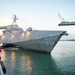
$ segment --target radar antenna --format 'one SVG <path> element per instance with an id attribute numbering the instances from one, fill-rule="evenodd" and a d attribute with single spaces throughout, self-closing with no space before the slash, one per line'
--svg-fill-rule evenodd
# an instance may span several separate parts
<path id="1" fill-rule="evenodd" d="M 13 20 L 13 24 L 16 24 L 16 21 L 19 20 L 14 13 L 14 18 L 12 18 Z"/>

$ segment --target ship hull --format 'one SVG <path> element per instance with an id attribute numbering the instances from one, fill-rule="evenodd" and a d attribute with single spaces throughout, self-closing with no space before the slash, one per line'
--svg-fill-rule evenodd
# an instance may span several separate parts
<path id="1" fill-rule="evenodd" d="M 32 30 L 32 28 L 30 27 L 27 28 L 26 31 L 25 31 L 16 24 L 16 19 L 17 21 L 16 15 L 14 15 L 13 22 L 13 24 L 8 26 L 1 26 L 0 29 L 6 29 L 2 31 L 4 32 L 3 33 L 0 37 L 0 43 L 4 44 L 3 45 L 2 47 L 8 47 L 6 48 L 10 47 L 14 46 L 12 47 L 25 48 L 22 50 L 27 50 L 28 51 L 30 50 L 33 51 L 31 50 L 35 51 L 46 52 L 51 53 L 51 52 L 61 37 L 65 32 L 66 31 L 57 31 L 59 30 L 56 31 L 52 30 L 54 31 L 42 30 Z"/>
<path id="2" fill-rule="evenodd" d="M 51 53 L 51 52 L 61 37 L 65 32 L 66 31 L 43 31 L 35 30 L 33 31 L 28 32 L 30 33 L 26 32 L 24 34 L 26 35 L 22 36 L 20 35 L 22 34 L 14 34 L 14 38 L 12 39 L 13 38 L 9 38 L 11 37 L 11 33 L 9 32 L 8 31 L 5 35 L 5 37 L 8 37 L 1 42 L 5 42 L 3 43 L 4 45 L 11 44 L 12 44 L 18 47 L 18 48 L 22 48 L 23 50 L 32 51 L 38 52 Z M 6 35 L 10 34 L 9 35 L 9 36 Z"/>
<path id="3" fill-rule="evenodd" d="M 18 45 L 17 46 L 23 50 L 36 52 L 47 53 L 51 53 L 51 52 L 61 37 L 63 35 L 54 35 L 56 36 L 51 36 L 43 38 L 32 40 L 19 42 L 14 44 Z"/>

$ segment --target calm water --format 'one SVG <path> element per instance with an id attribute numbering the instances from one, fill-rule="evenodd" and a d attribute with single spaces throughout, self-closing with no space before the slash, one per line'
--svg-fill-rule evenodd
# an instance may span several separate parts
<path id="1" fill-rule="evenodd" d="M 7 70 L 7 71 L 6 75 L 75 75 L 75 41 L 59 41 L 58 43 L 52 52 L 51 55 L 43 54 L 36 53 L 32 52 L 27 52 L 23 50 L 16 51 L 12 50 L 14 51 L 3 51 L 2 54 L 2 59 L 4 62 L 6 66 Z"/>

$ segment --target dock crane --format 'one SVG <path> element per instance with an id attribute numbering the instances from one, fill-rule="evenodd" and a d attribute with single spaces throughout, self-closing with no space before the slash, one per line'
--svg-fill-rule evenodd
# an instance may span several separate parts
<path id="1" fill-rule="evenodd" d="M 70 26 L 75 25 L 75 22 L 70 22 L 66 21 L 63 17 L 62 18 L 58 12 L 59 17 L 61 21 L 58 25 L 59 26 Z"/>

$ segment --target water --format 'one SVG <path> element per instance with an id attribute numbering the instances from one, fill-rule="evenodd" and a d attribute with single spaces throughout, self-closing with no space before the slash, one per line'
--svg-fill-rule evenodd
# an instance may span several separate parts
<path id="1" fill-rule="evenodd" d="M 53 50 L 51 54 L 51 55 L 37 53 L 31 52 L 27 52 L 23 50 L 16 51 L 12 50 L 14 51 L 3 51 L 2 54 L 2 60 L 3 60 L 5 64 L 7 69 L 7 73 L 4 75 L 75 75 L 75 41 L 59 41 L 55 48 Z"/>

